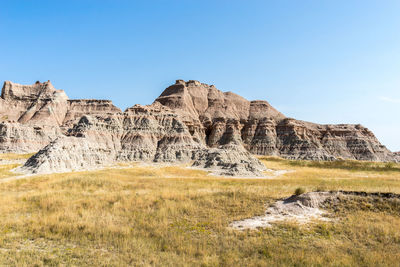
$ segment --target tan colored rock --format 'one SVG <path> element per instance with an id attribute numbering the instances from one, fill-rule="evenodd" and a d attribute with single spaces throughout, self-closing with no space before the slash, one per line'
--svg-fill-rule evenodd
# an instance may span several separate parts
<path id="1" fill-rule="evenodd" d="M 35 152 L 47 145 L 51 141 L 60 136 L 74 125 L 84 115 L 103 115 L 116 113 L 121 111 L 117 108 L 109 100 L 69 100 L 64 91 L 55 89 L 50 81 L 44 82 L 37 82 L 32 85 L 22 85 L 6 81 L 3 86 L 0 101 L 0 150 L 3 152 L 14 152 L 18 153 L 31 152 Z"/>
<path id="2" fill-rule="evenodd" d="M 167 88 L 155 101 L 171 108 L 177 113 L 182 114 L 184 121 L 188 126 L 193 128 L 192 132 L 211 147 L 217 147 L 233 140 L 237 143 L 242 143 L 245 148 L 253 154 L 281 156 L 290 159 L 319 160 L 334 160 L 338 158 L 374 161 L 399 161 L 399 157 L 395 155 L 379 142 L 372 132 L 360 125 L 320 125 L 288 118 L 276 110 L 267 101 L 249 101 L 231 92 L 224 93 L 212 86 L 195 81 L 186 81 L 178 80 L 176 84 Z"/>
<path id="3" fill-rule="evenodd" d="M 193 81 L 178 80 L 175 84 L 167 88 L 153 104 L 148 106 L 136 105 L 122 112 L 108 100 L 69 100 L 63 91 L 54 89 L 50 81 L 27 86 L 6 82 L 3 87 L 0 103 L 1 117 L 3 121 L 0 125 L 0 150 L 4 152 L 29 152 L 43 148 L 26 163 L 20 170 L 30 173 L 45 173 L 96 168 L 121 161 L 178 162 L 192 162 L 194 166 L 211 169 L 215 173 L 225 175 L 250 176 L 260 176 L 265 168 L 252 154 L 280 156 L 291 159 L 320 160 L 333 160 L 342 158 L 377 161 L 399 161 L 399 155 L 391 152 L 380 144 L 372 132 L 360 125 L 321 125 L 287 118 L 265 101 L 249 101 L 231 92 L 221 92 L 215 86 Z"/>
<path id="4" fill-rule="evenodd" d="M 225 175 L 254 176 L 260 176 L 265 167 L 238 143 L 232 142 L 222 147 L 210 150 L 202 143 L 197 142 L 190 133 L 188 128 L 177 114 L 168 108 L 158 103 L 148 106 L 135 105 L 124 112 L 105 116 L 83 116 L 75 126 L 68 131 L 68 136 L 58 138 L 29 159 L 20 171 L 26 173 L 47 173 L 91 169 L 97 168 L 121 161 L 138 161 L 183 163 L 194 162 L 194 166 L 212 169 L 215 173 Z"/>
<path id="5" fill-rule="evenodd" d="M 249 101 L 238 95 L 231 92 L 222 92 L 213 85 L 209 85 L 192 80 L 187 82 L 178 79 L 175 84 L 167 88 L 155 101 L 169 107 L 179 113 L 183 114 L 183 117 L 187 116 L 194 120 L 198 119 L 203 122 L 221 118 L 241 120 L 247 120 L 251 118 L 269 117 L 278 120 L 283 119 L 285 116 L 269 105 L 268 101 Z"/>
<path id="6" fill-rule="evenodd" d="M 72 127 L 82 116 L 87 115 L 98 116 L 102 116 L 121 112 L 121 110 L 112 104 L 112 101 L 108 100 L 83 99 L 82 99 L 76 100 L 68 100 L 68 108 L 65 117 L 63 121 L 62 126 L 67 129 Z"/>
<path id="7" fill-rule="evenodd" d="M 67 102 L 68 98 L 63 90 L 56 90 L 53 86 L 50 81 L 42 83 L 38 82 L 32 85 L 22 85 L 6 81 L 3 85 L 0 103 L 0 110 L 3 121 L 17 121 L 23 124 L 60 126 L 64 119 L 67 108 Z"/>

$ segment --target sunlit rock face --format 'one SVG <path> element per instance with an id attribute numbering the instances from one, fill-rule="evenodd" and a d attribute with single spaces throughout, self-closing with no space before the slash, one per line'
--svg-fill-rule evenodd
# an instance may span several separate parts
<path id="1" fill-rule="evenodd" d="M 400 152 L 395 152 L 394 154 L 397 160 L 397 162 L 400 162 Z"/>
<path id="2" fill-rule="evenodd" d="M 279 156 L 290 159 L 319 160 L 334 160 L 338 158 L 374 161 L 399 161 L 399 156 L 391 152 L 379 142 L 372 132 L 360 125 L 321 125 L 287 118 L 265 101 L 249 101 L 231 92 L 221 92 L 215 86 L 193 81 L 187 81 L 177 80 L 175 84 L 167 88 L 155 101 L 172 109 L 183 116 L 185 123 L 191 128 L 194 135 L 210 147 L 216 147 L 230 142 L 241 143 L 249 152 L 259 155 L 270 155 Z"/>
<path id="3" fill-rule="evenodd" d="M 51 126 L 45 125 L 40 126 L 23 124 L 16 122 L 2 122 L 0 125 L 0 149 L 1 153 L 27 153 L 36 152 L 45 146 L 53 140 L 63 134 L 58 127 Z"/>
<path id="4" fill-rule="evenodd" d="M 286 117 L 265 101 L 249 101 L 240 96 L 230 92 L 221 92 L 215 86 L 193 81 L 178 80 L 175 84 L 169 87 L 150 106 L 135 105 L 123 112 L 107 100 L 70 100 L 62 90 L 55 89 L 50 81 L 31 85 L 21 85 L 5 81 L 0 100 L 0 152 L 31 152 L 41 150 L 26 162 L 21 171 L 32 173 L 44 173 L 95 168 L 112 164 L 116 162 L 139 161 L 174 163 L 190 163 L 196 167 L 209 168 L 216 174 L 250 176 L 260 176 L 265 168 L 253 155 L 273 155 L 293 159 L 316 160 L 334 160 L 340 158 L 376 161 L 399 161 L 399 155 L 391 152 L 380 144 L 372 132 L 360 125 L 322 125 L 301 121 Z"/>
<path id="5" fill-rule="evenodd" d="M 70 100 L 63 90 L 56 90 L 50 81 L 44 82 L 37 82 L 32 85 L 22 85 L 6 81 L 3 86 L 0 101 L 0 151 L 20 153 L 29 152 L 36 152 L 67 131 L 84 115 L 102 115 L 113 114 L 121 111 L 108 100 Z"/>
<path id="6" fill-rule="evenodd" d="M 86 115 L 90 115 L 94 116 L 98 115 L 102 116 L 107 115 L 111 115 L 122 111 L 120 109 L 113 105 L 112 101 L 108 100 L 83 99 L 78 99 L 76 100 L 68 100 L 68 108 L 63 121 L 62 126 L 64 129 L 68 129 L 72 127 L 82 116 Z"/>
<path id="7" fill-rule="evenodd" d="M 28 124 L 32 125 L 37 124 L 43 125 L 60 126 L 63 121 L 68 108 L 67 102 L 68 98 L 64 91 L 55 89 L 50 81 L 42 83 L 38 82 L 32 85 L 22 85 L 6 81 L 3 86 L 0 101 L 0 109 L 2 120 L 15 121 L 24 124 Z"/>
<path id="8" fill-rule="evenodd" d="M 178 115 L 168 108 L 157 103 L 147 106 L 136 105 L 123 112 L 101 116 L 84 116 L 68 131 L 67 136 L 60 136 L 33 156 L 19 170 L 25 173 L 44 173 L 61 172 L 75 170 L 85 170 L 110 165 L 116 162 L 135 161 L 177 163 L 192 163 L 196 167 L 212 169 L 216 174 L 248 176 L 260 176 L 265 167 L 238 143 L 231 142 L 217 148 L 208 148 L 204 143 L 200 142 L 191 135 L 188 128 Z"/>

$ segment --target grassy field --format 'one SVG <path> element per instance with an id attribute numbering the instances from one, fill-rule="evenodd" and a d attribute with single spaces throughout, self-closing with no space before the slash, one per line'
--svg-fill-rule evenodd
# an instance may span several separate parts
<path id="1" fill-rule="evenodd" d="M 338 219 L 333 222 L 317 222 L 307 225 L 298 225 L 292 222 L 276 224 L 274 227 L 255 231 L 235 231 L 227 228 L 231 221 L 263 214 L 266 204 L 273 203 L 276 199 L 289 196 L 300 186 L 307 191 L 320 190 L 351 190 L 400 193 L 400 164 L 366 163 L 348 161 L 315 163 L 311 162 L 288 161 L 276 158 L 260 158 L 268 168 L 275 170 L 292 170 L 286 174 L 269 179 L 228 179 L 209 176 L 202 171 L 177 167 L 134 166 L 130 168 L 38 176 L 0 183 L 0 265 L 13 266 L 161 266 L 398 266 L 400 261 L 400 206 L 392 205 L 388 208 L 367 208 L 361 205 L 342 206 L 335 214 Z M 7 165 L 0 169 L 0 177 L 7 177 L 12 166 Z"/>
<path id="2" fill-rule="evenodd" d="M 10 171 L 22 164 L 16 162 L 20 161 L 24 161 L 26 160 L 34 154 L 19 154 L 9 153 L 7 154 L 0 154 L 0 182 L 2 178 L 7 178 L 19 175 Z M 3 161 L 7 161 L 5 162 L 10 164 L 2 164 Z"/>

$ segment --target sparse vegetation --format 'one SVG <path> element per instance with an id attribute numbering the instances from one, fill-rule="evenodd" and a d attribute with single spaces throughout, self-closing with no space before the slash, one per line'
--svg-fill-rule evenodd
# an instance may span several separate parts
<path id="1" fill-rule="evenodd" d="M 273 157 L 259 157 L 262 159 L 270 161 L 279 162 L 285 162 L 287 165 L 295 167 L 295 166 L 306 167 L 320 168 L 327 169 L 339 169 L 357 171 L 385 171 L 400 172 L 400 165 L 392 162 L 373 162 L 350 160 L 342 160 L 344 159 L 333 161 L 316 161 L 294 160 L 285 160 L 281 158 Z"/>
<path id="2" fill-rule="evenodd" d="M 6 154 L 0 154 L 0 179 L 16 176 L 19 175 L 10 171 L 20 165 L 19 163 L 14 163 L 19 161 L 20 160 L 25 160 L 34 154 L 19 154 L 10 153 Z M 4 160 L 5 162 L 6 160 L 5 164 L 2 164 Z"/>
<path id="3" fill-rule="evenodd" d="M 150 265 L 185 266 L 303 266 L 396 266 L 400 260 L 400 217 L 398 204 L 381 202 L 376 205 L 373 200 L 354 200 L 332 209 L 339 219 L 333 222 L 316 222 L 310 225 L 299 225 L 292 223 L 277 224 L 272 228 L 240 232 L 226 228 L 231 221 L 264 214 L 265 204 L 290 195 L 299 187 L 310 192 L 322 187 L 326 190 L 352 190 L 374 192 L 378 191 L 400 193 L 400 178 L 399 165 L 395 164 L 390 171 L 377 168 L 356 169 L 323 167 L 306 164 L 295 164 L 291 161 L 263 157 L 262 161 L 271 169 L 295 171 L 271 179 L 259 180 L 226 179 L 208 176 L 202 171 L 177 167 L 134 166 L 130 168 L 36 176 L 24 179 L 0 183 L 0 263 L 10 266 L 57 266 L 62 265 L 121 266 Z"/>
<path id="4" fill-rule="evenodd" d="M 7 153 L 1 154 L 0 152 L 0 160 L 21 160 L 30 158 L 34 153 L 21 154 L 11 153 Z"/>
<path id="5" fill-rule="evenodd" d="M 301 195 L 305 193 L 306 192 L 304 188 L 300 187 L 298 187 L 298 189 L 297 187 L 294 193 L 294 194 L 298 196 L 299 195 Z"/>

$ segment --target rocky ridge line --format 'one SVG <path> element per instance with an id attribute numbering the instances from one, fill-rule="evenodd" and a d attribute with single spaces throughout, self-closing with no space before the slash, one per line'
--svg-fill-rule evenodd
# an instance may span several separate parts
<path id="1" fill-rule="evenodd" d="M 261 155 L 272 155 L 297 160 L 334 160 L 339 158 L 372 161 L 400 161 L 399 155 L 391 152 L 381 144 L 370 130 L 360 125 L 343 124 L 335 125 L 322 125 L 288 118 L 274 108 L 266 101 L 249 101 L 231 92 L 220 92 L 215 86 L 193 81 L 187 81 L 177 80 L 175 84 L 167 88 L 155 101 L 169 107 L 183 116 L 185 122 L 191 130 L 211 147 L 220 145 L 235 139 L 242 143 L 247 150 L 254 154 Z"/>
<path id="2" fill-rule="evenodd" d="M 289 159 L 330 160 L 341 158 L 376 161 L 400 161 L 399 153 L 393 153 L 384 147 L 368 129 L 360 125 L 321 125 L 288 118 L 274 108 L 266 101 L 249 101 L 231 92 L 221 92 L 215 87 L 195 81 L 187 81 L 177 80 L 175 84 L 169 87 L 149 106 L 136 105 L 123 112 L 107 100 L 70 100 L 62 90 L 56 90 L 50 82 L 37 82 L 33 85 L 21 85 L 9 82 L 4 84 L 0 100 L 0 152 L 25 152 L 40 151 L 30 159 L 26 163 L 20 170 L 30 173 L 45 173 L 96 168 L 120 161 L 193 162 L 194 166 L 213 169 L 215 173 L 226 175 L 260 176 L 265 167 L 251 154 L 281 156 Z"/>

